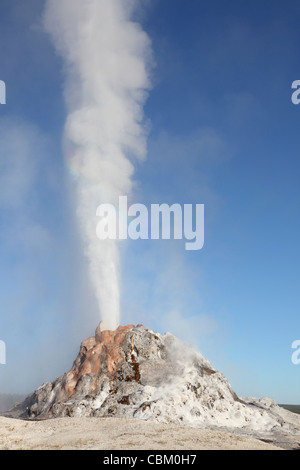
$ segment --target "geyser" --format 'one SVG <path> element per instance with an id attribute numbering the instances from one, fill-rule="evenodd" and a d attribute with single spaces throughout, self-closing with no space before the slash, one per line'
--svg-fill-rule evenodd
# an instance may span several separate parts
<path id="1" fill-rule="evenodd" d="M 53 381 L 45 383 L 39 387 L 22 402 L 3 415 L 30 420 L 69 417 L 128 418 L 211 429 L 215 428 L 252 436 L 294 448 L 298 447 L 300 424 L 300 416 L 283 409 L 271 398 L 240 398 L 233 390 L 227 378 L 212 365 L 209 360 L 170 333 L 160 334 L 141 325 L 132 325 L 120 326 L 114 331 L 104 331 L 100 325 L 96 328 L 95 335 L 82 341 L 78 354 L 69 370 Z"/>
<path id="2" fill-rule="evenodd" d="M 120 195 L 129 195 L 132 189 L 132 181 L 135 159 L 144 159 L 146 152 L 146 129 L 143 113 L 143 106 L 147 97 L 147 91 L 150 87 L 149 74 L 149 67 L 151 60 L 151 47 L 149 38 L 139 25 L 131 19 L 138 0 L 46 0 L 44 19 L 45 29 L 51 36 L 56 49 L 63 59 L 65 75 L 64 91 L 68 115 L 66 121 L 64 136 L 64 148 L 67 164 L 75 180 L 77 199 L 76 204 L 80 229 L 83 239 L 85 253 L 88 260 L 91 279 L 105 329 L 115 330 L 120 322 L 120 303 L 119 252 L 117 240 L 100 241 L 96 235 L 96 210 L 100 203 L 117 204 Z"/>

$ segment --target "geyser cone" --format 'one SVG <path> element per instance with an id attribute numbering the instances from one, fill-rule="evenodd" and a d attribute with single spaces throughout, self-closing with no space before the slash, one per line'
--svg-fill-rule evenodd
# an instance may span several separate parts
<path id="1" fill-rule="evenodd" d="M 10 411 L 9 416 L 36 419 L 68 416 L 121 417 L 155 420 L 167 423 L 195 426 L 224 427 L 246 433 L 260 432 L 291 432 L 296 429 L 300 430 L 300 417 L 297 425 L 288 420 L 284 421 L 282 416 L 285 411 L 271 399 L 251 400 L 240 399 L 234 392 L 225 376 L 216 370 L 207 359 L 169 333 L 162 335 L 146 328 L 142 325 L 119 326 L 116 330 L 104 330 L 100 324 L 96 329 L 95 334 L 81 343 L 80 349 L 71 369 L 53 382 L 42 385 L 20 405 Z"/>

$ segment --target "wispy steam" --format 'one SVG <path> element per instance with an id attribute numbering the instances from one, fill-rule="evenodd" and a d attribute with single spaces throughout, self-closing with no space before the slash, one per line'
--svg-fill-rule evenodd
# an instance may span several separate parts
<path id="1" fill-rule="evenodd" d="M 84 240 L 85 250 L 89 263 L 91 278 L 105 327 L 113 330 L 118 326 L 120 318 L 120 305 L 119 253 L 117 241 L 110 240 L 100 241 L 96 236 L 96 210 L 98 205 L 107 202 L 117 205 L 119 196 L 129 194 L 133 186 L 134 160 L 144 158 L 146 150 L 146 128 L 143 115 L 143 108 L 150 85 L 148 72 L 151 59 L 151 45 L 148 37 L 138 24 L 131 20 L 134 10 L 138 4 L 138 0 L 47 0 L 44 19 L 45 29 L 51 34 L 55 47 L 63 59 L 66 78 L 64 90 L 68 113 L 65 129 L 65 153 L 68 165 L 76 180 L 78 217 Z"/>

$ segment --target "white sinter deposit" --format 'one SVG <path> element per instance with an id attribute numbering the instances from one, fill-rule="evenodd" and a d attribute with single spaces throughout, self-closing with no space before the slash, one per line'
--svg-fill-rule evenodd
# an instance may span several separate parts
<path id="1" fill-rule="evenodd" d="M 233 391 L 226 377 L 214 368 L 208 359 L 169 333 L 162 335 L 140 325 L 136 327 L 129 325 L 113 331 L 103 331 L 98 327 L 94 336 L 82 342 L 79 353 L 71 369 L 53 382 L 42 385 L 20 405 L 12 410 L 8 416 L 34 419 L 70 416 L 75 417 L 87 416 L 102 417 L 134 418 L 195 427 L 215 428 L 238 431 L 245 434 L 265 436 L 284 434 L 300 435 L 300 416 L 289 412 L 280 407 L 271 399 L 241 399 Z"/>

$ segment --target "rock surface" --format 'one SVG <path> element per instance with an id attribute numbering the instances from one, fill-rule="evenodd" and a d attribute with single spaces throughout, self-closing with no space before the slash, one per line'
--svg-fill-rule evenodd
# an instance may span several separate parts
<path id="1" fill-rule="evenodd" d="M 300 442 L 300 416 L 282 409 L 272 399 L 241 399 L 234 392 L 225 376 L 215 369 L 207 359 L 169 333 L 161 335 L 140 325 L 120 326 L 116 331 L 102 331 L 99 324 L 94 335 L 82 342 L 79 353 L 70 370 L 51 383 L 45 383 L 18 405 L 5 415 L 10 417 L 32 419 L 42 419 L 62 417 L 102 417 L 133 418 L 196 427 L 216 428 L 262 438 L 268 441 L 288 442 L 293 435 L 293 442 Z"/>
<path id="2" fill-rule="evenodd" d="M 119 418 L 61 418 L 38 421 L 27 421 L 0 417 L 0 450 L 107 450 L 111 451 L 118 450 L 174 450 L 178 451 L 205 450 L 280 450 L 280 448 L 259 440 L 222 431 L 193 428 L 149 421 Z"/>

